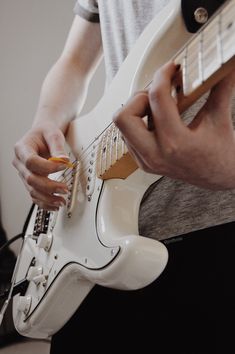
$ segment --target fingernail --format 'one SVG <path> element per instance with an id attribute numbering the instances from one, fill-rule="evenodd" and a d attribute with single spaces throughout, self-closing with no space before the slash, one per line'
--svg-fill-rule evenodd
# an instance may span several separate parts
<path id="1" fill-rule="evenodd" d="M 59 164 L 57 167 L 58 171 L 60 170 L 64 170 L 68 167 L 67 166 L 66 164 Z"/>
<path id="2" fill-rule="evenodd" d="M 67 194 L 68 192 L 68 190 L 66 189 L 61 188 L 57 188 L 56 191 L 56 193 L 61 194 Z"/>
<path id="3" fill-rule="evenodd" d="M 57 201 L 53 203 L 54 206 L 59 207 L 63 207 L 65 204 L 61 201 Z"/>

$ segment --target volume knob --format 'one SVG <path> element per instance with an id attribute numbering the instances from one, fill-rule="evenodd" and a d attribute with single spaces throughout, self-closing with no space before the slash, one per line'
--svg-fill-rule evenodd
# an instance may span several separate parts
<path id="1" fill-rule="evenodd" d="M 46 233 L 41 233 L 38 238 L 37 244 L 39 248 L 41 248 L 48 252 L 50 249 L 52 242 L 52 240 L 53 238 L 51 233 L 45 234 Z"/>

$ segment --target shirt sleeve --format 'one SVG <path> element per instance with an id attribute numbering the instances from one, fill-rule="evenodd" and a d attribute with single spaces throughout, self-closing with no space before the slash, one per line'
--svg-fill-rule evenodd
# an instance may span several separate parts
<path id="1" fill-rule="evenodd" d="M 78 0 L 75 5 L 74 8 L 74 13 L 91 22 L 99 22 L 99 15 L 98 4 L 96 0 Z"/>

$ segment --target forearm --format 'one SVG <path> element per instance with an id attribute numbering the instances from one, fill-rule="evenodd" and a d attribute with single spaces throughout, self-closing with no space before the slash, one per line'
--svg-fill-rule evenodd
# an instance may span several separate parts
<path id="1" fill-rule="evenodd" d="M 41 123 L 44 121 L 48 121 L 52 120 L 57 123 L 59 128 L 65 131 L 67 125 L 82 108 L 85 100 L 89 81 L 89 77 L 84 74 L 79 68 L 77 63 L 73 63 L 72 59 L 68 58 L 60 58 L 49 72 L 44 81 L 42 87 L 38 106 L 34 121 L 34 125 Z"/>
<path id="2" fill-rule="evenodd" d="M 76 16 L 72 26 L 63 51 L 59 59 L 51 69 L 43 82 L 37 111 L 35 116 L 34 125 L 43 122 L 53 120 L 64 133 L 67 125 L 76 115 L 82 108 L 86 97 L 88 85 L 93 74 L 100 60 L 102 52 L 101 36 L 100 31 L 99 24 L 90 23 Z"/>

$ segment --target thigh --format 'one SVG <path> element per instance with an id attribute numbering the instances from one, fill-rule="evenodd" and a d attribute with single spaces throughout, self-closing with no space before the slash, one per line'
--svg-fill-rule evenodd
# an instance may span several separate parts
<path id="1" fill-rule="evenodd" d="M 213 354 L 217 352 L 219 346 L 229 342 L 229 338 L 231 338 L 228 320 L 233 319 L 234 309 L 233 303 L 234 297 L 233 282 L 235 261 L 233 256 L 235 245 L 233 234 L 234 223 L 199 231 L 166 241 L 166 245 L 169 251 L 169 261 L 165 270 L 159 278 L 147 287 L 136 291 L 122 291 L 95 286 L 71 319 L 52 339 L 51 353 L 56 354 L 64 353 L 70 347 L 70 353 L 77 353 L 80 347 L 105 353 L 127 349 L 134 350 L 144 350 L 150 353 L 158 349 L 161 354 L 167 353 L 194 354 Z M 224 317 L 221 323 L 221 316 Z"/>

